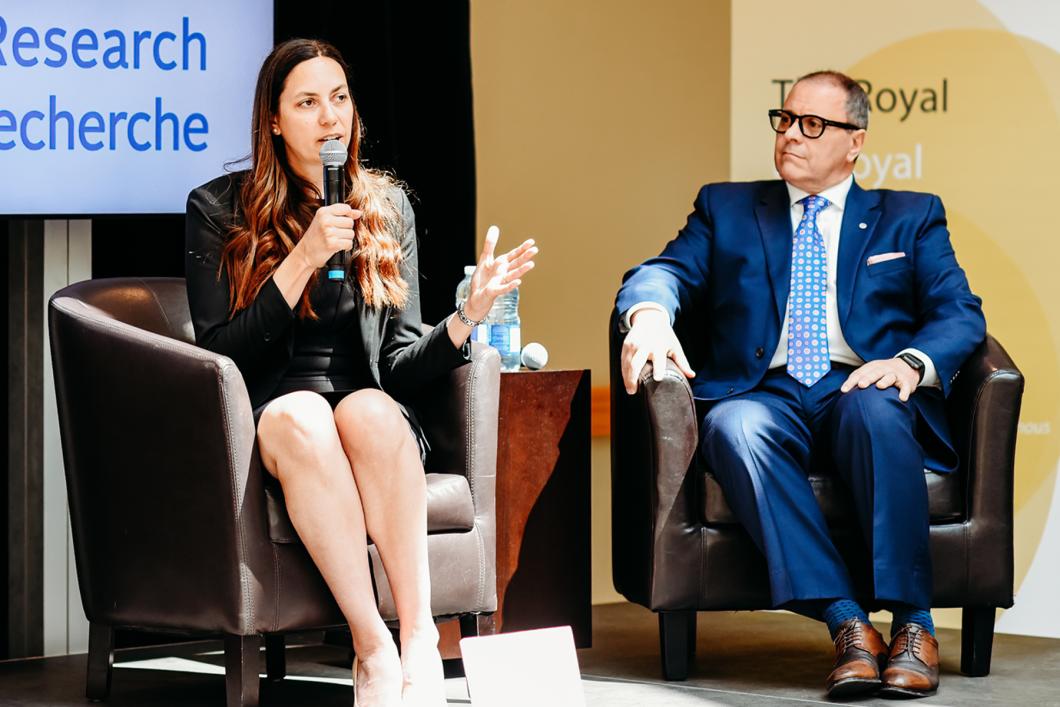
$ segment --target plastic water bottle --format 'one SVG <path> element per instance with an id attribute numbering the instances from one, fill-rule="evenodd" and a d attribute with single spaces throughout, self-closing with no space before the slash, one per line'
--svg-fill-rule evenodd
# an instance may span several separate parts
<path id="1" fill-rule="evenodd" d="M 471 279 L 476 266 L 472 265 L 463 267 L 465 276 L 458 285 L 456 289 L 455 304 L 458 307 L 462 304 L 466 303 L 470 293 L 470 289 Z M 490 344 L 490 328 L 487 321 L 474 328 L 471 335 L 471 340 L 477 342 L 486 344 Z"/>
<path id="2" fill-rule="evenodd" d="M 519 293 L 517 288 L 508 293 L 497 298 L 494 303 L 487 320 L 490 324 L 490 344 L 499 351 L 501 358 L 501 370 L 510 371 L 518 370 L 520 366 L 521 338 L 520 318 L 518 312 Z"/>

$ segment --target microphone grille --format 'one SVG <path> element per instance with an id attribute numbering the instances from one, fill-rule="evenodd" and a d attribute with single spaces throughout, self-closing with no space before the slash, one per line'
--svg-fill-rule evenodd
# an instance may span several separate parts
<path id="1" fill-rule="evenodd" d="M 520 357 L 522 364 L 531 370 L 538 370 L 542 368 L 547 364 L 549 356 L 546 348 L 541 344 L 536 342 L 532 342 L 523 347 Z"/>
<path id="2" fill-rule="evenodd" d="M 340 140 L 333 139 L 325 142 L 320 151 L 320 157 L 323 165 L 332 167 L 344 165 L 347 159 L 347 150 L 344 144 Z"/>

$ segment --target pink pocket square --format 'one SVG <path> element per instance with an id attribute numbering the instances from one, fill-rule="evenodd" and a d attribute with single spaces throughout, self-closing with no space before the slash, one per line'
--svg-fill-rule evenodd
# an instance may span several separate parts
<path id="1" fill-rule="evenodd" d="M 866 262 L 867 266 L 871 266 L 879 263 L 902 258 L 906 257 L 906 252 L 889 252 L 887 253 L 882 253 L 869 256 Z"/>

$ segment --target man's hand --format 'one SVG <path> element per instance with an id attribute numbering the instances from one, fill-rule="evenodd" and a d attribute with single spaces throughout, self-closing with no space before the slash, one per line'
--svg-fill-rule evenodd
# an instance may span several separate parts
<path id="1" fill-rule="evenodd" d="M 695 374 L 691 369 L 680 344 L 670 325 L 668 315 L 664 312 L 654 309 L 642 309 L 635 312 L 631 321 L 631 328 L 624 341 L 621 355 L 622 373 L 626 392 L 631 395 L 637 391 L 639 376 L 646 362 L 650 360 L 653 364 L 653 376 L 655 380 L 663 380 L 666 368 L 666 359 L 671 358 L 686 377 L 693 378 Z"/>
<path id="2" fill-rule="evenodd" d="M 893 386 L 899 388 L 899 397 L 902 402 L 906 402 L 919 385 L 919 376 L 918 372 L 901 359 L 897 358 L 869 361 L 851 373 L 841 387 L 841 392 L 846 393 L 856 387 L 864 389 L 873 384 L 881 390 Z"/>

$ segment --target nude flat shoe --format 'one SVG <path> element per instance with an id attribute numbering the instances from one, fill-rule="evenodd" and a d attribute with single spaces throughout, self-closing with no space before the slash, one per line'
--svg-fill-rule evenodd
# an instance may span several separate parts
<path id="1" fill-rule="evenodd" d="M 354 696 L 354 706 L 359 707 L 402 707 L 402 699 L 403 677 L 399 675 L 390 676 L 389 680 L 383 675 L 382 680 L 390 685 L 373 685 L 371 690 L 366 689 L 368 685 L 363 677 L 359 680 L 359 669 L 361 665 L 358 657 L 355 656 L 352 668 L 352 672 Z M 358 689 L 359 682 L 363 685 L 362 689 Z"/>
<path id="2" fill-rule="evenodd" d="M 410 655 L 407 651 L 402 654 L 403 683 L 402 690 L 402 704 L 406 707 L 446 707 L 447 703 L 443 662 L 435 645 L 426 650 L 419 650 Z"/>

